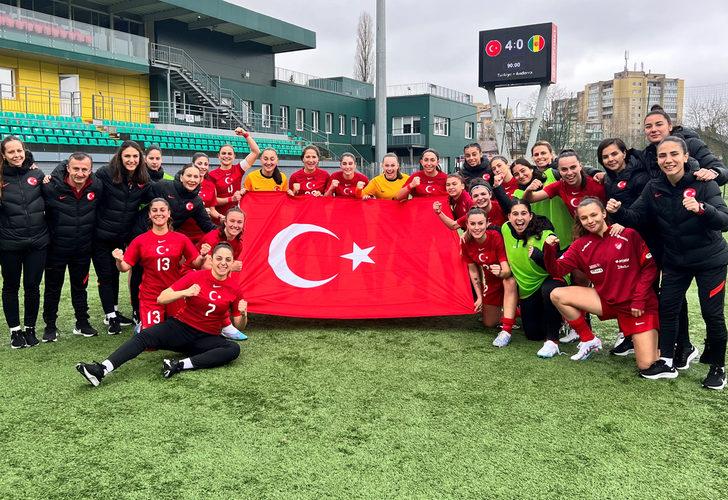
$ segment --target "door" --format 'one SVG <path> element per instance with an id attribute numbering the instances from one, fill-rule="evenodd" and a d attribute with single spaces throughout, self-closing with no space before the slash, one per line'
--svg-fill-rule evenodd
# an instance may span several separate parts
<path id="1" fill-rule="evenodd" d="M 59 75 L 60 116 L 81 116 L 80 95 L 80 84 L 79 75 Z"/>

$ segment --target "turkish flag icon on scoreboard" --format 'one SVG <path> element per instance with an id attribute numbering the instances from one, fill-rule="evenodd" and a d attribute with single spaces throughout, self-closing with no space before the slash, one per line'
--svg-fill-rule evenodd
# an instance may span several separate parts
<path id="1" fill-rule="evenodd" d="M 241 205 L 246 214 L 241 282 L 249 311 L 256 313 L 297 317 L 350 319 L 365 318 L 410 317 L 469 314 L 473 312 L 473 299 L 466 265 L 460 257 L 458 235 L 444 226 L 432 210 L 433 198 L 411 200 L 404 203 L 394 201 L 321 198 L 309 196 L 291 197 L 283 193 L 250 193 L 244 195 Z"/>

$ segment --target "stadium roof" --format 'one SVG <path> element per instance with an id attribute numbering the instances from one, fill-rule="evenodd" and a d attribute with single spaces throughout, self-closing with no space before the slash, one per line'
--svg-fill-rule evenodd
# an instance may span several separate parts
<path id="1" fill-rule="evenodd" d="M 126 15 L 145 21 L 157 21 L 172 19 L 185 23 L 190 30 L 209 29 L 232 36 L 235 42 L 252 41 L 270 47 L 273 53 L 277 53 L 316 48 L 316 33 L 300 27 L 250 10 L 243 7 L 220 0 L 166 0 L 162 1 L 142 0 L 75 0 L 76 5 L 93 5 L 115 15 Z"/>

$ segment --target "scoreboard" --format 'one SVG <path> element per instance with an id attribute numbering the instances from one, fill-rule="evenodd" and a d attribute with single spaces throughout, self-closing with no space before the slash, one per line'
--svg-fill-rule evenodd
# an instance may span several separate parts
<path id="1" fill-rule="evenodd" d="M 479 87 L 498 87 L 556 83 L 556 72 L 557 28 L 554 23 L 539 24 L 483 31 L 479 32 Z"/>

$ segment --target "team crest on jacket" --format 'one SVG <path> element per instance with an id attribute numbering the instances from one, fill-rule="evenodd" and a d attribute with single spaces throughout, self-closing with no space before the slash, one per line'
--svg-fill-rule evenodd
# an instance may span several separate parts
<path id="1" fill-rule="evenodd" d="M 696 196 L 696 190 L 693 188 L 688 188 L 684 190 L 683 195 L 686 198 L 695 198 Z"/>
<path id="2" fill-rule="evenodd" d="M 38 182 L 37 178 L 33 177 L 29 177 L 27 180 L 27 183 L 32 186 L 36 186 L 38 183 Z"/>
<path id="3" fill-rule="evenodd" d="M 619 250 L 622 248 L 622 243 L 620 242 L 616 243 L 615 242 L 615 247 L 618 251 Z"/>
<path id="4" fill-rule="evenodd" d="M 187 202 L 185 206 L 188 211 L 189 211 L 193 210 L 194 206 L 192 202 Z"/>
<path id="5" fill-rule="evenodd" d="M 624 180 L 617 182 L 617 187 L 620 189 L 625 189 L 627 186 L 627 182 Z"/>
<path id="6" fill-rule="evenodd" d="M 87 200 L 89 201 L 93 201 L 95 198 L 95 194 L 94 192 L 91 192 L 87 193 Z"/>
<path id="7" fill-rule="evenodd" d="M 486 173 L 482 176 L 485 181 L 490 182 L 491 177 L 490 174 Z"/>

